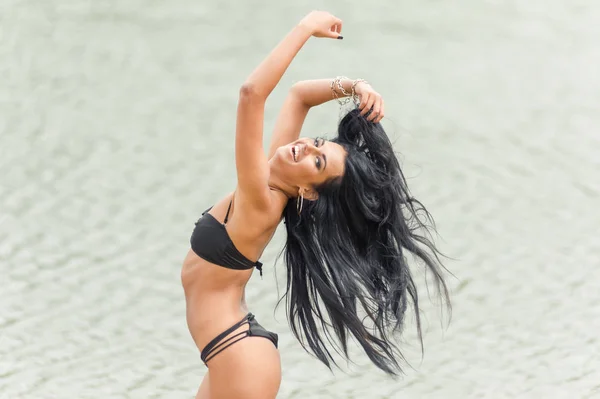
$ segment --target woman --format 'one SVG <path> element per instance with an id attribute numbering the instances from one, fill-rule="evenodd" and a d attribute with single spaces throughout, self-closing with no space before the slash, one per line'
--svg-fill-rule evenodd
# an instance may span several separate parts
<path id="1" fill-rule="evenodd" d="M 362 80 L 335 79 L 300 82 L 293 86 L 277 120 L 268 158 L 262 150 L 263 121 L 265 102 L 296 54 L 311 36 L 341 39 L 342 21 L 328 13 L 315 11 L 309 14 L 288 34 L 246 80 L 240 89 L 235 143 L 237 188 L 206 211 L 197 223 L 191 239 L 191 248 L 184 262 L 182 280 L 186 296 L 188 326 L 208 370 L 196 398 L 275 398 L 280 385 L 281 373 L 276 334 L 265 330 L 248 311 L 244 299 L 245 287 L 255 267 L 262 271 L 259 259 L 281 220 L 285 219 L 288 236 L 285 251 L 288 278 L 286 294 L 292 331 L 301 342 L 328 366 L 334 361 L 319 330 L 324 331 L 329 342 L 333 330 L 346 357 L 348 333 L 352 334 L 375 364 L 392 375 L 400 370 L 401 355 L 389 335 L 401 329 L 409 300 L 419 314 L 417 292 L 404 257 L 407 252 L 417 256 L 432 271 L 439 289 L 447 296 L 435 247 L 415 230 L 424 226 L 417 216 L 418 211 L 428 212 L 409 193 L 393 149 L 379 122 L 385 116 L 382 97 Z M 337 137 L 333 140 L 298 138 L 304 120 L 310 108 L 334 98 L 352 95 L 360 98 L 360 106 L 344 117 L 340 123 Z"/>

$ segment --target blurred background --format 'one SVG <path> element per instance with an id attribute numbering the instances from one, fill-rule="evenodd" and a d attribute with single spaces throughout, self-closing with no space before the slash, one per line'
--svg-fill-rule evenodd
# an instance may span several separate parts
<path id="1" fill-rule="evenodd" d="M 278 108 L 293 81 L 342 75 L 366 78 L 386 99 L 385 127 L 393 140 L 413 192 L 431 211 L 438 225 L 438 247 L 453 259 L 445 264 L 456 276 L 449 277 L 454 307 L 451 324 L 422 284 L 426 355 L 422 358 L 414 329 L 408 326 L 402 343 L 412 367 L 396 381 L 374 368 L 359 350 L 353 347 L 354 362 L 333 373 L 303 351 L 288 329 L 284 305 L 274 310 L 285 280 L 283 264 L 275 262 L 285 239 L 281 228 L 263 256 L 265 279 L 255 274 L 248 285 L 247 302 L 262 324 L 279 334 L 283 367 L 282 398 L 600 398 L 600 75 L 600 3 L 590 0 L 475 1 L 400 0 L 296 2 L 176 0 L 1 0 L 0 5 L 0 398 L 193 398 L 206 370 L 187 331 L 179 273 L 198 214 L 235 186 L 233 139 L 238 89 L 247 75 L 300 18 L 313 8 L 325 9 L 344 19 L 344 41 L 310 39 L 268 101 L 265 136 L 268 140 Z M 333 134 L 341 111 L 334 102 L 311 111 L 303 135 Z"/>

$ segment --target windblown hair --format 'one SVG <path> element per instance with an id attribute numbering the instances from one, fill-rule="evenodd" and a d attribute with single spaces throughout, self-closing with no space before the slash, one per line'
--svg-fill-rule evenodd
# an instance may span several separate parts
<path id="1" fill-rule="evenodd" d="M 430 230 L 435 228 L 432 217 L 422 204 L 411 195 L 390 141 L 380 124 L 370 122 L 355 109 L 344 116 L 339 125 L 337 137 L 332 140 L 344 147 L 347 152 L 344 175 L 315 188 L 319 195 L 316 201 L 305 201 L 300 216 L 297 211 L 296 198 L 289 201 L 284 212 L 288 240 L 283 251 L 287 272 L 286 298 L 288 317 L 293 333 L 307 351 L 311 352 L 331 369 L 336 363 L 327 346 L 324 338 L 348 359 L 348 338 L 351 333 L 375 365 L 389 374 L 396 375 L 402 372 L 401 362 L 405 359 L 392 338 L 403 329 L 405 313 L 410 303 L 415 310 L 418 336 L 423 347 L 417 290 L 405 255 L 410 254 L 422 262 L 432 273 L 437 290 L 450 307 L 448 290 L 443 278 L 444 268 L 439 259 L 440 253 L 430 239 Z M 338 341 L 333 340 L 332 330 Z"/>

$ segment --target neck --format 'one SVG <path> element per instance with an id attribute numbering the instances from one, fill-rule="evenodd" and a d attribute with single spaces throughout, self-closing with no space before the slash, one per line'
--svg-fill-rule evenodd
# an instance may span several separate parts
<path id="1" fill-rule="evenodd" d="M 298 188 L 291 185 L 287 183 L 282 179 L 278 175 L 276 170 L 269 161 L 270 171 L 268 182 L 268 185 L 270 189 L 283 193 L 286 197 L 291 198 L 296 198 L 298 195 Z"/>

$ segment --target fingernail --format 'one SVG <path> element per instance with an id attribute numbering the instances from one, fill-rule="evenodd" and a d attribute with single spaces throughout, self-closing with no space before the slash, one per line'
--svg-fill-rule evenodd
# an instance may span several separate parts
<path id="1" fill-rule="evenodd" d="M 341 35 L 337 37 L 337 39 L 342 40 L 343 39 L 343 35 L 342 37 Z"/>

